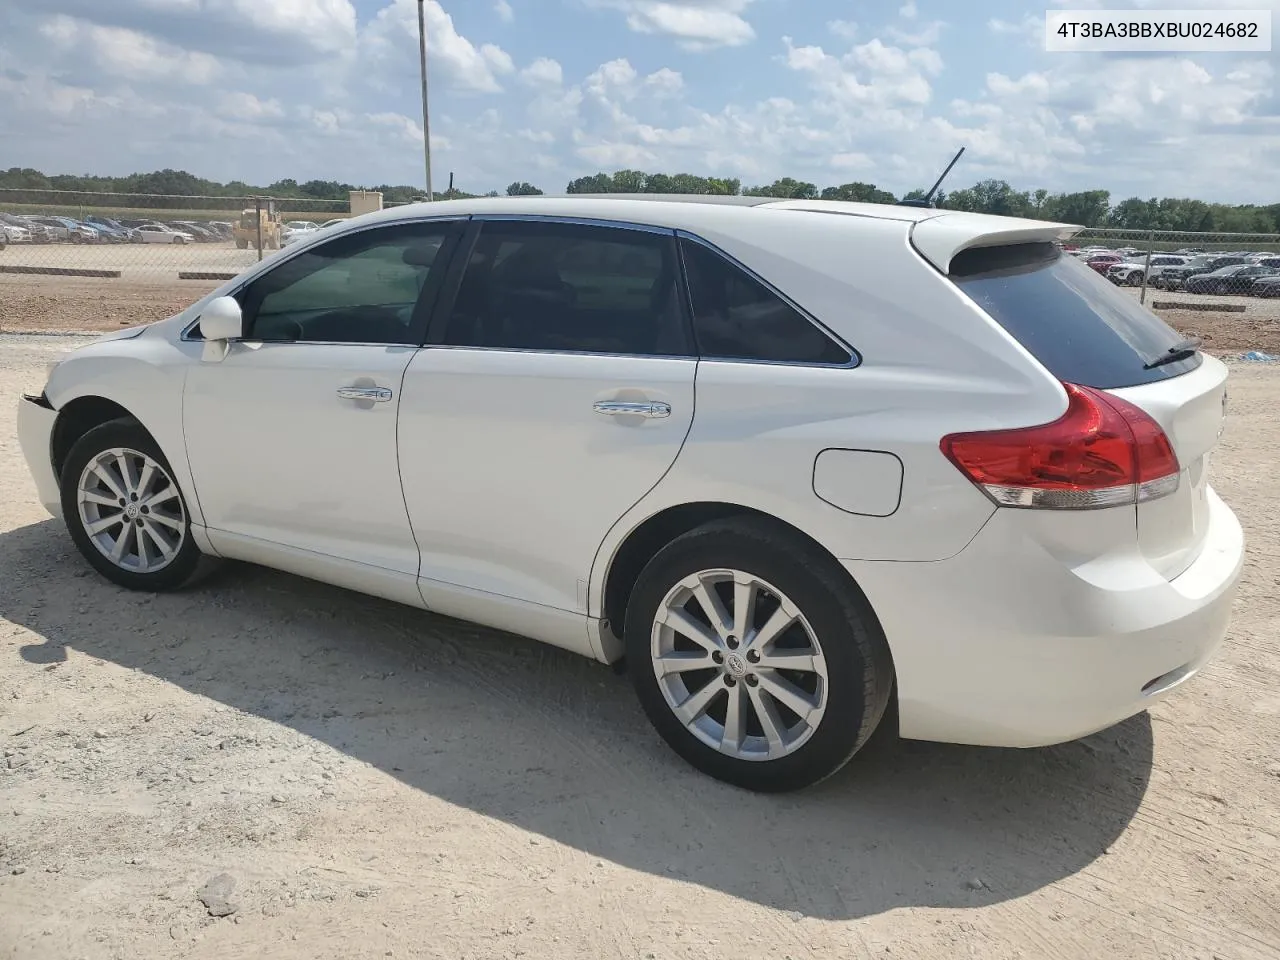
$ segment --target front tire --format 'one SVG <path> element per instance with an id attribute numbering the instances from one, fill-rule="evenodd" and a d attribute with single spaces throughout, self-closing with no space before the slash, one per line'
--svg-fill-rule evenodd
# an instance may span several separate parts
<path id="1" fill-rule="evenodd" d="M 867 742 L 882 718 L 892 690 L 893 668 L 887 644 L 871 606 L 836 561 L 780 523 L 750 518 L 737 518 L 705 524 L 665 546 L 641 572 L 628 606 L 624 635 L 630 674 L 643 708 L 662 738 L 686 761 L 709 776 L 748 789 L 772 793 L 803 788 L 834 774 Z"/>
<path id="2" fill-rule="evenodd" d="M 176 589 L 191 580 L 203 558 L 191 535 L 189 511 L 170 465 L 157 444 L 142 426 L 130 417 L 107 422 L 87 432 L 70 448 L 61 473 L 62 508 L 67 528 L 78 549 L 91 566 L 110 581 L 128 589 L 152 592 Z"/>

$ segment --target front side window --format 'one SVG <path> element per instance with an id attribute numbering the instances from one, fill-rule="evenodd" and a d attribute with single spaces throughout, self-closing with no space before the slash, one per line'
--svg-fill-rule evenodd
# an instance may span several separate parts
<path id="1" fill-rule="evenodd" d="M 452 225 L 417 223 L 378 228 L 340 237 L 293 257 L 249 285 L 239 296 L 245 318 L 245 340 L 396 344 L 418 343 L 421 339 L 418 305 L 422 297 L 435 295 L 444 267 L 443 247 L 452 232 Z"/>
<path id="2" fill-rule="evenodd" d="M 534 221 L 485 222 L 469 260 L 441 340 L 445 345 L 497 349 L 658 356 L 691 355 L 678 293 L 678 267 L 673 236 L 617 227 Z"/>
<path id="3" fill-rule="evenodd" d="M 685 239 L 681 243 L 693 313 L 694 328 L 700 355 L 707 358 L 805 364 L 842 365 L 851 362 L 851 353 L 770 289 L 723 256 L 702 244 Z"/>

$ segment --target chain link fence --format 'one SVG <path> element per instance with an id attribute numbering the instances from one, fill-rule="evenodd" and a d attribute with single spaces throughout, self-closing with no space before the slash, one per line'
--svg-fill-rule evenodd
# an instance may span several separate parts
<path id="1" fill-rule="evenodd" d="M 38 329 L 67 331 L 108 329 L 170 316 L 209 291 L 294 240 L 350 215 L 350 202 L 254 196 L 185 196 L 2 188 L 0 192 L 0 331 Z"/>
<path id="2" fill-rule="evenodd" d="M 1280 355 L 1280 234 L 1087 229 L 1077 234 L 1064 248 L 1185 333 L 1200 336 L 1209 349 L 1223 354 L 1254 350 Z"/>
<path id="3" fill-rule="evenodd" d="M 294 240 L 350 215 L 350 201 L 236 196 L 181 196 L 0 189 L 0 330 L 107 330 L 171 316 L 221 283 Z M 1223 352 L 1257 350 L 1280 354 L 1280 235 L 1137 230 L 1086 229 L 1063 247 L 1182 331 L 1203 337 L 1208 347 Z"/>

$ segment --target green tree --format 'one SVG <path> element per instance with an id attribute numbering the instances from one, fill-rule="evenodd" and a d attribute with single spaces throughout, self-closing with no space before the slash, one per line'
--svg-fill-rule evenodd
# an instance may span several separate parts
<path id="1" fill-rule="evenodd" d="M 607 174 L 602 172 L 591 176 L 582 177 L 569 182 L 566 193 L 613 193 L 615 189 L 612 178 Z"/>
<path id="2" fill-rule="evenodd" d="M 770 197 L 788 199 L 818 199 L 818 189 L 813 183 L 797 181 L 793 178 L 786 177 L 776 180 L 772 185 L 755 187 L 745 190 L 744 194 L 749 196 Z"/>
<path id="3" fill-rule="evenodd" d="M 887 191 L 882 190 L 875 185 L 859 182 L 853 182 L 837 186 L 828 187 L 822 190 L 820 199 L 831 200 L 886 204 L 892 204 L 897 202 L 895 195 Z M 922 197 L 924 191 L 918 191 Z"/>
<path id="4" fill-rule="evenodd" d="M 523 181 L 517 181 L 510 184 L 506 189 L 507 196 L 520 196 L 543 195 L 543 191 L 530 183 Z"/>

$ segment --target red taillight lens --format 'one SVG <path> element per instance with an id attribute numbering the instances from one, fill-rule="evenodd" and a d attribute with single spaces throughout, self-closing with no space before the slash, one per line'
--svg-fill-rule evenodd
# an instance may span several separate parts
<path id="1" fill-rule="evenodd" d="M 1064 383 L 1069 407 L 1063 416 L 1050 424 L 1009 430 L 955 434 L 942 438 L 942 453 L 999 505 L 1059 509 L 1085 509 L 1137 503 L 1173 493 L 1179 485 L 1180 464 L 1160 424 L 1134 404 L 1091 388 Z"/>

